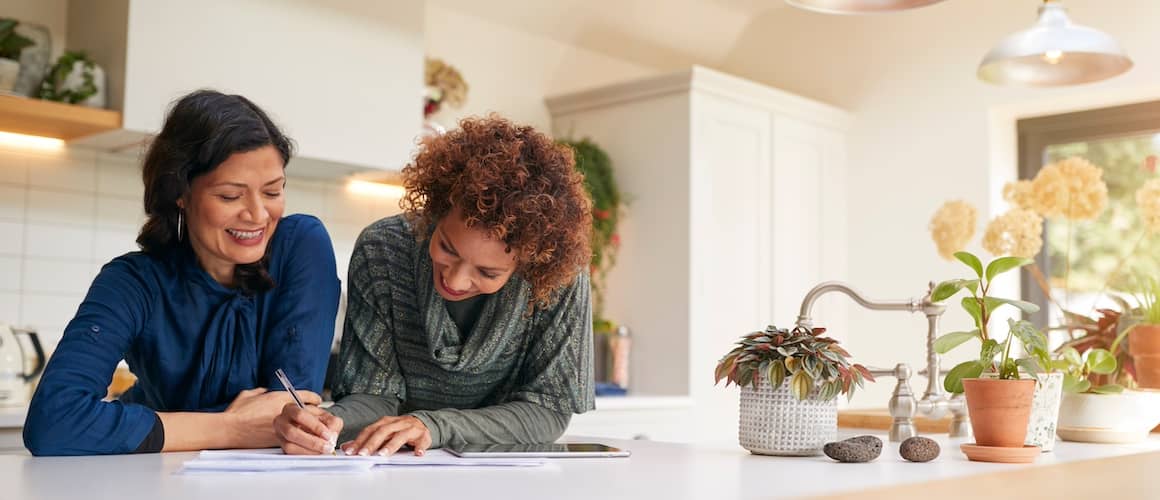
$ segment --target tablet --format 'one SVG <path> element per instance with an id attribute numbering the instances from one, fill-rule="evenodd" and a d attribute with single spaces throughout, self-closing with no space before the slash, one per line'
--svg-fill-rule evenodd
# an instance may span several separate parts
<path id="1" fill-rule="evenodd" d="M 468 444 L 450 445 L 445 448 L 448 452 L 460 457 L 469 458 L 504 457 L 539 457 L 562 458 L 599 457 L 628 457 L 631 451 L 596 443 L 551 443 L 549 444 Z"/>

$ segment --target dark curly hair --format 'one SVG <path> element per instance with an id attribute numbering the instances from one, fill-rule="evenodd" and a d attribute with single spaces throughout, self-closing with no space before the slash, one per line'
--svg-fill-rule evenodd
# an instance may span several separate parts
<path id="1" fill-rule="evenodd" d="M 281 132 L 264 111 L 245 97 L 204 89 L 190 93 L 178 100 L 171 109 L 160 132 L 150 143 L 143 165 L 144 207 L 147 218 L 136 240 L 140 248 L 147 254 L 160 255 L 189 246 L 188 237 L 180 240 L 177 236 L 180 210 L 176 202 L 189 193 L 191 184 L 194 179 L 215 169 L 234 153 L 246 152 L 273 145 L 283 160 L 283 167 L 290 160 L 294 150 L 293 142 Z M 240 289 L 247 294 L 259 293 L 274 288 L 274 283 L 266 268 L 267 257 L 257 262 L 235 266 L 234 278 Z"/>
<path id="2" fill-rule="evenodd" d="M 588 267 L 590 261 L 591 201 L 583 185 L 583 177 L 574 167 L 573 151 L 529 126 L 517 125 L 496 115 L 463 119 L 456 130 L 424 140 L 414 161 L 401 171 L 406 192 L 399 205 L 414 223 L 417 237 L 425 240 L 431 227 L 458 206 L 468 227 L 479 228 L 514 252 L 517 264 L 516 273 L 531 284 L 533 306 L 548 306 L 553 300 L 553 295 L 574 280 L 577 275 Z"/>

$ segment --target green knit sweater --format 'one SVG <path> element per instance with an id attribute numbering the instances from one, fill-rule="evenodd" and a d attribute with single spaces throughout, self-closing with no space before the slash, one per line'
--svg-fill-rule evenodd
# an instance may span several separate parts
<path id="1" fill-rule="evenodd" d="M 500 291 L 488 296 L 470 332 L 461 332 L 448 313 L 444 300 L 434 289 L 432 265 L 426 240 L 417 240 L 408 221 L 401 215 L 378 220 L 364 230 L 356 243 L 349 267 L 347 308 L 332 413 L 344 419 L 343 440 L 353 439 L 362 429 L 382 416 L 412 414 L 430 429 L 433 448 L 452 443 L 538 443 L 555 441 L 565 430 L 572 414 L 594 409 L 590 289 L 587 275 L 583 274 L 559 294 L 553 305 L 527 314 L 530 285 L 515 275 Z"/>

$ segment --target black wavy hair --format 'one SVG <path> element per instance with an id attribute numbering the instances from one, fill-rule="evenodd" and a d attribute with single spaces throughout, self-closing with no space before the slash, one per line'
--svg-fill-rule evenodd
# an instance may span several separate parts
<path id="1" fill-rule="evenodd" d="M 190 93 L 178 100 L 169 111 L 161 131 L 149 145 L 143 165 L 144 207 L 147 218 L 136 240 L 143 252 L 153 255 L 162 255 L 188 245 L 188 237 L 178 240 L 179 207 L 176 202 L 188 194 L 192 180 L 215 169 L 233 154 L 251 151 L 267 146 L 275 146 L 285 165 L 293 155 L 294 145 L 259 107 L 245 97 L 204 89 Z M 274 288 L 274 283 L 266 269 L 267 255 L 257 262 L 236 266 L 234 276 L 236 285 L 244 292 L 250 294 L 258 293 Z"/>

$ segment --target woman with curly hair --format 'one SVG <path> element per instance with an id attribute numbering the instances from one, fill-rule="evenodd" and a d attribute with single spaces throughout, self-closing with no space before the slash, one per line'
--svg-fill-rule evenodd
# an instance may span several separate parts
<path id="1" fill-rule="evenodd" d="M 454 443 L 550 443 L 564 433 L 572 414 L 593 409 L 591 310 L 587 270 L 590 254 L 591 205 L 569 149 L 534 129 L 495 116 L 462 120 L 459 129 L 428 140 L 403 174 L 407 193 L 401 203 L 405 213 L 377 221 L 363 231 L 356 244 L 349 268 L 348 308 L 337 371 L 336 403 L 328 409 L 287 405 L 274 424 L 285 452 L 299 454 L 330 453 L 341 432 L 347 454 L 391 454 L 408 444 L 420 456 L 426 449 Z"/>

